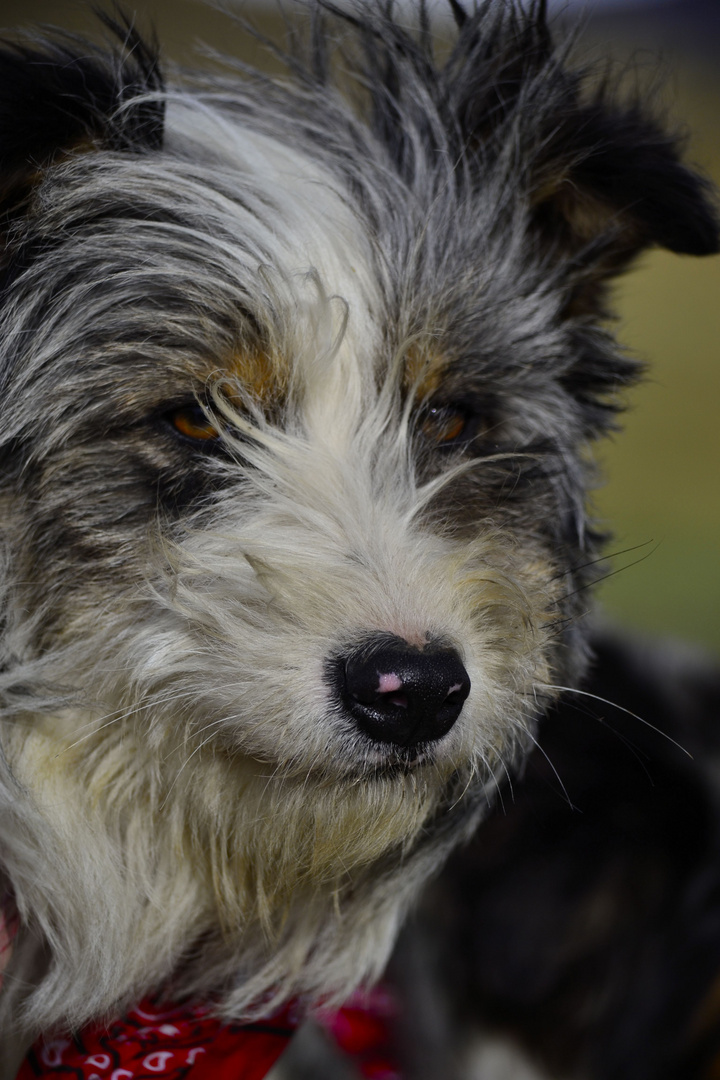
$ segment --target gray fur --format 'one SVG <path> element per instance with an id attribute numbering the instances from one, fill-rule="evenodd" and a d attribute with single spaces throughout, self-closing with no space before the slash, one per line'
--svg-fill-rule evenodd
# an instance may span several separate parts
<path id="1" fill-rule="evenodd" d="M 4 201 L 6 248 L 0 331 L 4 656 L 0 857 L 24 926 L 0 998 L 3 1025 L 26 1036 L 55 1025 L 77 1025 L 172 983 L 178 992 L 215 996 L 228 1016 L 252 1016 L 289 996 L 339 998 L 380 973 L 408 905 L 448 851 L 476 826 L 500 772 L 513 766 L 543 708 L 584 669 L 584 591 L 599 542 L 585 511 L 588 442 L 607 427 L 634 369 L 602 326 L 604 282 L 649 242 L 700 253 L 718 241 L 703 183 L 680 166 L 674 144 L 631 110 L 580 97 L 578 80 L 549 39 L 542 6 L 492 3 L 462 18 L 449 60 L 439 66 L 426 35 L 406 32 L 378 4 L 330 17 L 317 6 L 310 59 L 290 55 L 291 83 L 236 76 L 161 89 L 153 57 L 129 31 L 114 58 L 64 42 L 89 81 L 116 87 L 114 108 L 76 106 L 66 145 L 27 153 L 27 176 L 16 166 Z M 327 684 L 326 659 L 374 632 L 450 641 L 464 659 L 473 690 L 454 729 L 411 761 L 358 733 Z M 642 122 L 647 154 L 635 171 L 665 169 L 665 186 L 638 203 L 629 180 L 607 189 L 610 116 L 634 144 Z M 221 432 L 210 448 L 179 437 L 169 422 L 175 410 L 198 400 Z M 430 408 L 462 410 L 471 440 L 437 444 L 426 428 Z M 598 114 L 607 143 L 565 144 L 558 136 Z M 52 47 L 27 43 L 4 58 L 45 56 L 38 78 L 61 78 Z M 343 86 L 328 74 L 333 35 L 344 40 Z M 676 209 L 677 233 L 662 232 L 668 204 Z M 587 199 L 568 206 L 569 188 Z"/>

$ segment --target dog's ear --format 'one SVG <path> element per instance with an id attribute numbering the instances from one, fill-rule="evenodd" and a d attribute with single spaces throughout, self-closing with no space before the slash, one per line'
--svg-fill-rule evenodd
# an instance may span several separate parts
<path id="1" fill-rule="evenodd" d="M 592 307 L 604 281 L 625 268 L 640 251 L 653 245 L 692 255 L 713 254 L 720 249 L 719 225 L 710 185 L 682 163 L 682 143 L 651 117 L 647 100 L 639 96 L 629 104 L 619 103 L 613 91 L 614 78 L 599 79 L 595 90 L 588 89 L 589 73 L 572 69 L 568 59 L 571 42 L 555 46 L 548 22 L 546 0 L 530 0 L 527 5 L 479 3 L 473 16 L 464 13 L 457 0 L 449 0 L 458 9 L 459 41 L 447 69 L 455 107 L 455 122 L 471 155 L 480 162 L 482 176 L 494 154 L 507 175 L 508 188 L 521 178 L 521 190 L 529 198 L 531 226 L 548 266 L 575 279 L 577 300 Z"/>
<path id="2" fill-rule="evenodd" d="M 574 108 L 565 121 L 558 124 L 547 143 L 538 169 L 533 212 L 534 223 L 548 246 L 555 246 L 563 257 L 585 257 L 600 275 L 608 276 L 624 267 L 641 250 L 655 244 L 674 252 L 695 255 L 715 254 L 720 248 L 720 232 L 709 183 L 682 164 L 679 143 L 635 108 L 612 107 L 599 101 Z"/>
<path id="3" fill-rule="evenodd" d="M 672 251 L 700 255 L 720 250 L 719 228 L 710 185 L 683 164 L 680 141 L 652 119 L 646 100 L 621 105 L 613 94 L 613 79 L 600 80 L 596 89 L 589 88 L 592 73 L 574 69 L 569 60 L 571 42 L 555 45 L 548 21 L 547 0 L 529 0 L 523 4 L 480 1 L 468 12 L 461 0 L 448 0 L 458 27 L 458 37 L 442 70 L 437 71 L 429 31 L 415 39 L 390 19 L 383 26 L 371 24 L 365 48 L 364 82 L 370 89 L 373 129 L 389 150 L 400 173 L 413 183 L 417 143 L 423 140 L 439 160 L 465 161 L 481 192 L 495 172 L 502 205 L 505 193 L 515 191 L 529 204 L 531 230 L 549 269 L 590 285 L 588 296 L 648 246 L 659 245 Z M 322 4 L 335 11 L 330 0 Z"/>
<path id="4" fill-rule="evenodd" d="M 158 95 L 163 88 L 155 46 L 146 43 L 128 21 L 102 17 L 106 25 L 119 40 L 121 47 L 109 52 L 68 34 L 53 40 L 5 42 L 0 45 L 0 214 L 5 221 L 20 211 L 45 168 L 69 153 L 100 147 L 140 152 L 161 147 L 163 135 L 164 106 Z"/>

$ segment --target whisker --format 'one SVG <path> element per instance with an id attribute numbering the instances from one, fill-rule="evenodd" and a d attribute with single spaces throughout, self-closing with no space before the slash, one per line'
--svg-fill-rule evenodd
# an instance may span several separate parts
<path id="1" fill-rule="evenodd" d="M 203 735 L 207 732 L 210 732 L 183 761 L 160 805 L 160 810 L 165 808 L 170 797 L 182 774 L 192 758 L 211 742 L 213 735 L 212 729 L 214 729 L 237 718 L 236 716 L 231 715 L 229 716 L 224 716 L 204 726 L 201 731 Z"/>
<path id="2" fill-rule="evenodd" d="M 477 767 L 473 761 L 469 770 L 466 782 L 461 792 L 448 808 L 451 811 L 462 802 L 471 786 L 477 774 Z M 483 754 L 478 755 L 489 770 L 489 764 Z M 440 775 L 437 767 L 437 763 L 435 763 L 436 772 Z M 491 776 L 494 778 L 494 773 L 491 772 Z"/>
<path id="3" fill-rule="evenodd" d="M 556 581 L 572 573 L 576 573 L 582 570 L 598 564 L 644 548 L 651 544 L 655 543 L 652 539 L 638 544 L 622 549 L 604 554 L 580 564 L 575 564 L 570 567 L 560 571 L 549 580 L 552 582 Z M 636 565 L 633 563 L 629 564 L 629 566 Z"/>
<path id="4" fill-rule="evenodd" d="M 555 766 L 547 753 L 540 743 L 535 737 L 530 729 L 521 724 L 519 721 L 510 719 L 513 726 L 518 727 L 523 732 L 523 736 L 528 738 L 545 759 L 550 767 L 559 785 L 565 800 L 570 808 L 574 810 L 578 809 L 573 803 L 565 786 Z M 539 685 L 542 689 L 546 688 Z"/>
<path id="5" fill-rule="evenodd" d="M 592 699 L 625 713 L 664 738 L 676 747 L 693 761 L 693 756 L 686 748 L 661 729 L 629 709 L 621 705 L 594 693 L 576 688 L 549 684 L 535 684 L 541 689 L 557 691 L 575 694 Z"/>
<path id="6" fill-rule="evenodd" d="M 581 586 L 577 589 L 569 592 L 560 598 L 560 602 L 589 589 L 594 589 L 603 582 L 618 574 L 642 563 L 655 554 L 659 547 L 661 542 L 648 541 L 655 544 L 652 550 L 639 558 L 629 563 L 615 569 Z"/>
<path id="7" fill-rule="evenodd" d="M 172 701 L 177 701 L 185 699 L 192 699 L 195 695 L 193 691 L 188 690 L 183 692 L 174 691 L 140 704 L 130 706 L 116 715 L 109 713 L 86 722 L 77 729 L 87 732 L 57 753 L 56 758 L 80 745 L 89 739 L 95 734 L 118 723 L 129 719 L 133 716 L 156 706 L 160 706 Z"/>

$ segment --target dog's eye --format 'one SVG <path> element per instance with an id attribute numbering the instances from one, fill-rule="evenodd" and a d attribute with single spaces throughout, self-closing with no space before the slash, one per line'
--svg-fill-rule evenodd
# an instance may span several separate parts
<path id="1" fill-rule="evenodd" d="M 460 441 L 468 425 L 468 416 L 465 411 L 451 406 L 442 406 L 440 407 L 432 407 L 427 410 L 421 424 L 421 432 L 427 440 L 437 445 L 448 445 Z"/>
<path id="2" fill-rule="evenodd" d="M 219 439 L 219 433 L 216 427 L 212 424 L 199 404 L 195 403 L 182 406 L 172 410 L 167 415 L 167 419 L 177 432 L 188 439 L 204 442 L 213 441 Z"/>

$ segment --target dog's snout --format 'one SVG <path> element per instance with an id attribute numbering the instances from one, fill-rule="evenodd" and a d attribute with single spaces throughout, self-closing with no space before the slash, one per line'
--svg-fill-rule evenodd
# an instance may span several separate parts
<path id="1" fill-rule="evenodd" d="M 470 680 L 458 652 L 452 647 L 430 645 L 418 648 L 399 638 L 383 635 L 365 642 L 337 661 L 335 673 L 342 702 L 361 730 L 375 740 L 407 747 L 437 740 L 449 732 L 459 715 L 470 690 Z"/>

